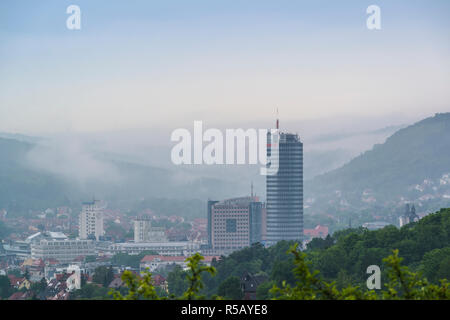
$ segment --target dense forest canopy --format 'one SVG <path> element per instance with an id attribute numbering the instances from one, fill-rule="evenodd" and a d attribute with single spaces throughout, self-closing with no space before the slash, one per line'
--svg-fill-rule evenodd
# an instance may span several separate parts
<path id="1" fill-rule="evenodd" d="M 409 224 L 399 229 L 393 226 L 388 226 L 380 230 L 370 231 L 363 228 L 341 230 L 324 239 L 316 238 L 309 243 L 305 251 L 307 260 L 312 270 L 318 270 L 322 278 L 327 281 L 336 281 L 337 286 L 342 288 L 348 285 L 355 285 L 364 286 L 368 277 L 367 267 L 371 265 L 379 265 L 385 277 L 383 259 L 391 254 L 394 249 L 398 249 L 403 261 L 411 270 L 419 272 L 431 282 L 438 283 L 438 279 L 450 279 L 450 209 L 443 209 L 438 212 L 427 216 L 417 222 Z M 220 288 L 225 293 L 224 285 L 230 293 L 234 291 L 238 285 L 234 278 L 241 278 L 245 272 L 255 275 L 263 275 L 267 279 L 257 290 L 258 298 L 267 298 L 269 290 L 274 284 L 280 286 L 284 280 L 289 285 L 294 285 L 296 281 L 292 271 L 294 267 L 294 256 L 286 254 L 293 242 L 282 241 L 271 247 L 265 248 L 259 244 L 235 252 L 212 263 L 217 270 L 217 274 L 213 276 L 206 274 L 202 277 L 205 283 L 204 294 L 211 297 L 218 293 Z M 169 289 L 177 287 L 177 292 L 183 290 L 183 283 L 186 273 L 181 270 L 176 270 L 169 274 Z"/>

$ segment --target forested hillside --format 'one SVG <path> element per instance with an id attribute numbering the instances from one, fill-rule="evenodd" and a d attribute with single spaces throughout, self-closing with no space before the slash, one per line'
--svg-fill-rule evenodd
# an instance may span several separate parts
<path id="1" fill-rule="evenodd" d="M 47 208 L 52 206 L 61 205 L 69 202 L 68 195 L 69 186 L 64 180 L 51 174 L 44 172 L 38 172 L 30 168 L 24 162 L 26 155 L 33 146 L 28 143 L 10 139 L 6 139 L 0 138 L 0 209 L 4 208 L 9 211 L 22 213 L 32 208 Z"/>
<path id="2" fill-rule="evenodd" d="M 376 216 L 383 220 L 393 224 L 397 224 L 399 214 L 403 213 L 405 203 L 411 203 L 415 205 L 419 213 L 434 211 L 440 208 L 450 206 L 450 113 L 443 113 L 426 119 L 398 131 L 381 144 L 355 158 L 340 168 L 319 176 L 310 181 L 305 181 L 305 223 L 309 229 L 320 223 L 329 226 L 332 231 L 348 227 L 350 219 L 354 225 L 361 225 L 366 222 L 374 221 Z"/>
<path id="3" fill-rule="evenodd" d="M 98 163 L 104 163 L 113 168 L 117 176 L 113 178 L 101 176 L 101 166 L 95 176 L 88 176 L 81 184 L 76 173 L 83 170 L 83 162 L 76 168 L 71 168 L 71 164 L 57 163 L 59 171 L 67 172 L 74 171 L 74 174 L 58 174 L 57 170 L 42 169 L 30 164 L 34 161 L 29 157 L 40 157 L 40 152 L 29 152 L 37 146 L 30 142 L 0 138 L 0 209 L 6 209 L 11 216 L 20 215 L 26 215 L 32 210 L 43 210 L 60 206 L 69 206 L 75 209 L 80 206 L 81 202 L 94 196 L 108 202 L 111 207 L 135 211 L 149 208 L 158 214 L 167 215 L 178 214 L 189 218 L 194 217 L 204 217 L 206 206 L 205 202 L 208 197 L 227 194 L 233 189 L 233 184 L 215 178 L 201 177 L 191 180 L 184 180 L 170 170 L 110 159 L 105 155 L 97 154 Z M 45 150 L 44 146 L 38 150 Z"/>
<path id="4" fill-rule="evenodd" d="M 310 185 L 310 193 L 325 193 L 339 190 L 346 194 L 358 193 L 360 197 L 364 189 L 371 189 L 377 195 L 383 198 L 393 198 L 406 195 L 409 186 L 420 183 L 425 179 L 431 180 L 441 178 L 443 174 L 450 172 L 450 113 L 437 114 L 433 117 L 425 119 L 406 128 L 400 130 L 387 139 L 384 144 L 377 145 L 371 150 L 357 157 L 342 167 L 333 171 L 315 178 Z"/>
<path id="5" fill-rule="evenodd" d="M 389 226 L 375 231 L 359 228 L 340 231 L 324 239 L 317 238 L 311 242 L 306 250 L 306 258 L 310 265 L 310 269 L 320 271 L 320 277 L 327 281 L 336 281 L 337 286 L 341 288 L 351 285 L 358 285 L 364 288 L 368 276 L 366 272 L 369 265 L 379 265 L 383 273 L 382 281 L 386 281 L 385 266 L 382 259 L 390 255 L 394 249 L 399 249 L 399 256 L 403 258 L 403 264 L 409 266 L 411 270 L 421 272 L 429 281 L 437 283 L 439 279 L 450 279 L 450 209 L 442 209 L 441 211 L 429 215 L 418 222 L 407 225 L 399 229 L 393 226 Z M 288 284 L 295 285 L 295 278 L 292 272 L 294 265 L 293 256 L 286 253 L 292 243 L 281 241 L 277 245 L 267 248 L 257 245 L 235 252 L 228 256 L 224 257 L 212 264 L 217 270 L 216 276 L 204 275 L 205 288 L 203 293 L 209 297 L 217 294 L 231 298 L 240 298 L 239 280 L 245 272 L 267 278 L 258 288 L 257 293 L 259 298 L 266 298 L 270 296 L 268 292 L 274 284 L 280 286 L 284 280 Z M 179 269 L 175 269 L 169 276 L 169 290 L 179 293 L 186 289 L 187 283 L 185 279 L 186 273 Z"/>

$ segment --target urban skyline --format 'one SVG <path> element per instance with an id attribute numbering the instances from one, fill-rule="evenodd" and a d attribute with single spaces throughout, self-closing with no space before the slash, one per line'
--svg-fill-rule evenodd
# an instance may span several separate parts
<path id="1" fill-rule="evenodd" d="M 0 300 L 167 300 L 153 306 L 164 311 L 164 318 L 249 316 L 278 317 L 279 300 L 450 300 L 450 90 L 450 2 L 446 0 L 420 1 L 389 1 L 227 0 L 43 1 L 1 0 L 0 9 Z M 293 305 L 297 311 L 306 309 L 300 304 Z"/>

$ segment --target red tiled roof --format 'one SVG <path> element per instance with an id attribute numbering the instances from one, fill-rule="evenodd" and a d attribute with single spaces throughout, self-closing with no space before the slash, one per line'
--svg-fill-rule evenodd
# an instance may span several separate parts
<path id="1" fill-rule="evenodd" d="M 123 280 L 122 282 L 121 278 L 114 278 L 116 279 L 112 280 L 108 287 L 109 288 L 118 288 L 122 286 L 123 284 Z"/>
<path id="2" fill-rule="evenodd" d="M 8 275 L 8 277 L 12 286 L 14 286 L 18 285 L 24 281 L 26 279 L 23 277 L 17 277 L 13 275 Z"/>
<path id="3" fill-rule="evenodd" d="M 76 261 L 80 262 L 84 261 L 85 257 L 86 256 L 81 255 L 77 257 L 73 260 Z"/>
<path id="4" fill-rule="evenodd" d="M 59 261 L 55 259 L 51 258 L 50 259 L 46 259 L 45 262 L 50 265 L 54 265 L 59 264 Z"/>
<path id="5" fill-rule="evenodd" d="M 27 294 L 25 293 L 27 292 L 17 292 L 13 294 L 7 299 L 10 300 L 22 300 L 26 299 Z"/>
<path id="6" fill-rule="evenodd" d="M 315 237 L 317 237 L 328 234 L 328 227 L 318 225 L 313 229 L 304 229 L 304 234 L 307 235 Z"/>
<path id="7" fill-rule="evenodd" d="M 44 267 L 45 265 L 44 261 L 41 259 L 33 259 L 33 263 L 32 264 L 33 266 Z"/>
<path id="8" fill-rule="evenodd" d="M 61 273 L 59 274 L 55 274 L 55 277 L 57 281 L 65 281 L 70 275 L 65 273 Z"/>
<path id="9" fill-rule="evenodd" d="M 215 258 L 217 260 L 221 259 L 220 258 L 220 256 L 204 256 L 204 257 L 203 261 L 205 262 L 209 262 L 209 263 Z"/>
<path id="10" fill-rule="evenodd" d="M 157 274 L 153 276 L 153 279 L 154 285 L 159 286 L 163 284 L 166 280 L 164 277 L 158 274 Z"/>

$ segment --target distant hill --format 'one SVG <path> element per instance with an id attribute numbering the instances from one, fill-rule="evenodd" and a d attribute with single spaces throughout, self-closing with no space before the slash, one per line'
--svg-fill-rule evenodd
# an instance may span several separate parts
<path id="1" fill-rule="evenodd" d="M 196 206 L 198 212 L 193 212 L 192 205 L 192 199 L 198 199 L 205 202 L 210 197 L 220 197 L 235 192 L 234 186 L 230 183 L 218 179 L 206 177 L 200 177 L 193 179 L 184 179 L 170 170 L 109 159 L 105 159 L 103 155 L 98 155 L 102 162 L 114 168 L 118 175 L 118 179 L 99 179 L 95 177 L 80 184 L 75 175 L 70 176 L 56 173 L 51 170 L 44 170 L 30 164 L 29 157 L 40 157 L 41 153 L 37 152 L 34 143 L 10 139 L 0 138 L 0 209 L 6 209 L 13 214 L 25 214 L 30 210 L 42 210 L 47 208 L 66 205 L 76 207 L 84 200 L 91 199 L 93 195 L 109 202 L 113 207 L 127 209 L 140 207 L 145 203 L 162 204 L 161 211 L 165 213 L 171 210 L 167 203 L 172 199 L 177 199 L 172 214 L 185 214 L 182 209 L 184 201 L 191 207 L 189 215 L 202 217 L 206 214 L 204 206 L 200 204 Z M 69 165 L 58 164 L 63 170 L 78 172 L 84 167 L 82 163 L 79 168 L 71 168 L 70 165 L 77 165 L 73 163 Z M 158 208 L 152 207 L 154 211 L 158 214 Z"/>
<path id="2" fill-rule="evenodd" d="M 162 168 L 135 163 L 119 158 L 94 152 L 88 156 L 96 159 L 89 172 L 101 172 L 91 180 L 77 179 L 81 174 L 90 177 L 83 169 L 87 167 L 84 156 L 75 161 L 72 156 L 59 157 L 61 150 L 54 148 L 52 161 L 45 155 L 47 146 L 35 138 L 16 135 L 3 135 L 9 138 L 0 138 L 0 209 L 4 208 L 12 212 L 26 212 L 30 209 L 42 209 L 62 205 L 77 206 L 82 200 L 89 199 L 94 195 L 107 201 L 116 207 L 127 208 L 139 207 L 147 203 L 163 203 L 167 210 L 167 201 L 152 201 L 157 198 L 205 201 L 209 198 L 217 199 L 248 194 L 252 176 L 244 174 L 240 171 L 221 171 L 216 168 Z M 320 222 L 328 225 L 337 224 L 339 228 L 348 226 L 350 217 L 355 225 L 374 220 L 376 216 L 381 216 L 386 222 L 397 223 L 398 211 L 408 202 L 414 202 L 419 214 L 450 206 L 450 113 L 439 114 L 397 131 L 383 143 L 364 153 L 337 169 L 305 181 L 305 227 L 313 227 Z M 118 179 L 103 179 L 109 171 L 102 172 L 101 164 L 106 164 L 117 172 Z M 264 186 L 263 176 L 257 176 L 254 181 L 257 186 Z M 205 208 L 200 205 L 198 215 L 203 217 Z M 30 158 L 37 161 L 41 166 L 30 165 Z M 177 208 L 183 208 L 183 202 L 177 202 Z M 322 166 L 330 165 L 332 158 Z M 73 174 L 67 175 L 67 170 Z M 317 156 L 314 161 L 318 164 Z"/>
<path id="3" fill-rule="evenodd" d="M 414 202 L 419 208 L 431 201 L 438 205 L 450 202 L 450 172 L 450 113 L 442 113 L 426 119 L 398 131 L 388 138 L 385 143 L 374 146 L 372 150 L 366 152 L 355 158 L 340 168 L 316 177 L 312 180 L 305 183 L 305 198 L 309 200 L 311 213 L 323 212 L 334 206 L 342 210 L 348 209 L 352 210 L 366 208 L 379 208 L 379 214 L 383 212 L 383 207 L 401 205 L 405 202 Z"/>
<path id="4" fill-rule="evenodd" d="M 0 208 L 4 208 L 13 211 L 25 211 L 33 207 L 48 207 L 69 202 L 64 191 L 69 189 L 67 183 L 61 179 L 53 175 L 43 172 L 37 172 L 29 168 L 23 161 L 26 155 L 32 148 L 32 144 L 11 139 L 0 138 Z"/>
<path id="5" fill-rule="evenodd" d="M 41 138 L 37 137 L 29 136 L 17 133 L 10 133 L 0 132 L 0 138 L 7 139 L 15 140 L 23 142 L 33 143 L 37 142 L 41 140 Z"/>

